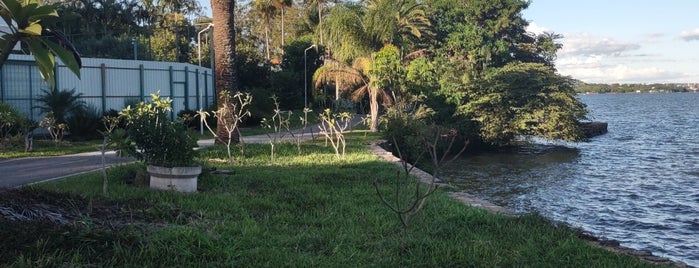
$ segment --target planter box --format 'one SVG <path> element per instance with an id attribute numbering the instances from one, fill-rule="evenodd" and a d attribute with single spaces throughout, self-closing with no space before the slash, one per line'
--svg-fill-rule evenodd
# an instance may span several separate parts
<path id="1" fill-rule="evenodd" d="M 188 193 L 197 191 L 197 180 L 202 170 L 201 166 L 189 167 L 175 167 L 171 168 L 149 165 L 147 167 L 147 171 L 150 175 L 150 188 L 164 190 L 170 190 Z"/>

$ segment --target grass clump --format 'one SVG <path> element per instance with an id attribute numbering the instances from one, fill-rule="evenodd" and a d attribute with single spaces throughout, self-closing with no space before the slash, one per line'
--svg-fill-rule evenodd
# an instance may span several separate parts
<path id="1" fill-rule="evenodd" d="M 299 267 L 494 267 L 528 266 L 533 267 L 642 267 L 651 266 L 632 257 L 620 255 L 590 245 L 578 238 L 578 232 L 565 227 L 553 225 L 539 216 L 529 215 L 518 217 L 499 215 L 463 205 L 438 189 L 427 203 L 423 211 L 412 220 L 407 236 L 393 213 L 381 203 L 372 185 L 376 178 L 385 186 L 395 174 L 397 167 L 379 160 L 363 147 L 373 137 L 362 134 L 349 134 L 347 152 L 345 159 L 336 159 L 332 148 L 325 147 L 322 141 L 304 143 L 304 155 L 299 156 L 295 143 L 278 144 L 275 165 L 270 165 L 267 146 L 263 144 L 247 144 L 245 158 L 238 163 L 232 175 L 202 174 L 198 193 L 188 194 L 152 190 L 128 181 L 143 168 L 134 164 L 109 169 L 110 197 L 101 197 L 101 175 L 97 172 L 37 185 L 20 191 L 50 193 L 51 199 L 34 203 L 57 202 L 68 220 L 64 223 L 36 220 L 14 221 L 1 216 L 2 234 L 0 266 L 31 266 L 60 263 L 67 266 L 212 267 L 276 267 L 281 265 Z M 201 156 L 225 154 L 226 147 L 217 146 L 203 150 Z M 0 194 L 0 209 L 10 206 L 4 195 Z M 207 163 L 211 167 L 227 168 L 227 164 Z M 12 240 L 23 235 L 23 241 Z M 388 187 L 379 190 L 391 191 Z"/>

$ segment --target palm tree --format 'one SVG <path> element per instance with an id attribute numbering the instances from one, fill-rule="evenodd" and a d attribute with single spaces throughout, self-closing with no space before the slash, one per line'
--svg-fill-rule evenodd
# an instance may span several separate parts
<path id="1" fill-rule="evenodd" d="M 280 10 L 281 14 L 281 42 L 282 48 L 285 44 L 285 26 L 284 22 L 285 16 L 285 11 L 286 7 L 290 7 L 294 4 L 292 0 L 275 0 L 274 3 L 275 7 Z"/>
<path id="2" fill-rule="evenodd" d="M 212 13 L 214 26 L 213 33 L 215 84 L 216 95 L 218 103 L 221 104 L 226 101 L 232 102 L 231 98 L 224 98 L 225 94 L 220 93 L 227 92 L 229 96 L 234 94 L 237 89 L 236 56 L 235 45 L 235 23 L 234 16 L 236 2 L 233 0 L 211 0 Z M 217 129 L 217 143 L 222 143 L 228 139 L 230 133 L 222 127 Z M 227 122 L 233 122 L 233 110 L 218 117 L 218 124 L 222 126 Z M 231 139 L 237 142 L 239 141 L 238 131 L 233 131 Z M 228 103 L 230 108 L 233 103 Z"/>
<path id="3" fill-rule="evenodd" d="M 348 3 L 335 6 L 331 11 L 326 20 L 326 26 L 321 31 L 327 34 L 327 45 L 332 53 L 330 58 L 335 57 L 337 61 L 327 60 L 324 66 L 318 69 L 314 77 L 317 86 L 334 80 L 336 87 L 336 99 L 339 93 L 349 88 L 354 89 L 353 98 L 368 95 L 370 102 L 370 111 L 372 120 L 371 131 L 378 131 L 378 119 L 379 97 L 383 98 L 385 104 L 389 104 L 391 99 L 388 88 L 377 84 L 378 80 L 384 79 L 371 74 L 374 62 L 372 52 L 377 51 L 387 45 L 408 40 L 403 36 L 422 37 L 422 32 L 429 32 L 429 24 L 421 5 L 412 0 L 368 0 L 366 7 L 360 4 Z M 347 63 L 353 62 L 352 67 Z"/>
<path id="4" fill-rule="evenodd" d="M 370 102 L 370 108 L 371 122 L 370 129 L 373 133 L 378 131 L 378 123 L 379 97 L 385 105 L 391 105 L 393 101 L 390 92 L 388 88 L 377 88 L 375 83 L 371 82 L 376 79 L 370 74 L 372 66 L 374 62 L 372 58 L 368 57 L 360 57 L 355 59 L 351 66 L 331 58 L 326 60 L 324 65 L 317 69 L 313 76 L 313 80 L 316 88 L 318 88 L 325 84 L 335 83 L 336 89 L 336 100 L 342 92 L 352 91 L 351 97 L 353 101 L 359 101 L 364 97 L 368 95 Z"/>
<path id="5" fill-rule="evenodd" d="M 265 46 L 266 58 L 268 61 L 271 57 L 270 52 L 270 40 L 269 35 L 270 27 L 272 19 L 276 16 L 276 11 L 275 0 L 255 0 L 253 3 L 253 8 L 254 12 L 258 14 L 264 23 Z"/>
<path id="6" fill-rule="evenodd" d="M 431 33 L 431 24 L 425 12 L 422 8 L 422 4 L 418 3 L 414 0 L 368 0 L 364 21 L 369 32 L 372 36 L 375 46 L 381 47 L 387 44 L 392 44 L 398 46 L 402 45 L 408 38 L 412 37 L 420 39 L 426 33 Z"/>
<path id="7" fill-rule="evenodd" d="M 310 6 L 317 6 L 318 18 L 318 28 L 319 40 L 318 44 L 325 44 L 323 41 L 323 35 L 322 26 L 323 22 L 322 18 L 323 8 L 326 2 L 329 2 L 326 0 L 304 0 L 304 4 L 305 3 L 307 7 Z"/>

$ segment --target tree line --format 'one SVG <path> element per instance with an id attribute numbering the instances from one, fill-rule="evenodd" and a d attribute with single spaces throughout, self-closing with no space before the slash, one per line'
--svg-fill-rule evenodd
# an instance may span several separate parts
<path id="1" fill-rule="evenodd" d="M 627 84 L 615 83 L 608 84 L 600 83 L 589 83 L 579 82 L 575 88 L 578 93 L 643 93 L 666 92 L 690 92 L 699 90 L 699 85 L 695 84 L 679 83 L 653 83 L 649 84 L 631 83 Z"/>
<path id="2" fill-rule="evenodd" d="M 455 127 L 465 136 L 495 145 L 509 144 L 519 136 L 532 135 L 552 139 L 579 140 L 583 138 L 578 122 L 586 117 L 586 108 L 575 96 L 575 80 L 559 74 L 554 66 L 560 35 L 553 33 L 535 34 L 525 31 L 529 22 L 521 15 L 530 2 L 521 0 L 375 0 L 349 1 L 319 0 L 297 1 L 271 0 L 233 1 L 212 1 L 213 18 L 204 17 L 196 0 L 44 0 L 56 4 L 59 15 L 54 23 L 84 56 L 131 59 L 134 55 L 134 44 L 139 51 L 139 59 L 199 62 L 198 51 L 202 51 L 204 65 L 210 64 L 209 42 L 216 51 L 216 70 L 227 70 L 224 78 L 216 78 L 216 91 L 250 91 L 257 101 L 250 108 L 254 115 L 256 109 L 267 112 L 272 105 L 269 96 L 277 95 L 283 109 L 302 108 L 305 103 L 306 81 L 313 107 L 343 107 L 370 114 L 371 130 L 377 131 L 382 117 L 399 108 L 414 115 L 423 114 L 419 121 Z M 198 32 L 215 22 L 213 38 L 207 36 L 198 44 Z"/>

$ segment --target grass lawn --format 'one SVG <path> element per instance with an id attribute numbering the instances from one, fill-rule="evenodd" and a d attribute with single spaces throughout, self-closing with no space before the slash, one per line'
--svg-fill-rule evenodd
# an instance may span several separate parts
<path id="1" fill-rule="evenodd" d="M 206 168 L 231 169 L 235 174 L 219 175 L 208 172 L 199 177 L 199 193 L 187 194 L 152 190 L 131 181 L 141 173 L 141 166 L 134 164 L 109 169 L 109 198 L 101 197 L 102 176 L 97 172 L 37 185 L 13 193 L 25 198 L 7 199 L 12 193 L 0 193 L 0 209 L 11 212 L 21 206 L 31 220 L 9 220 L 0 216 L 0 266 L 64 266 L 203 267 L 502 267 L 641 267 L 652 266 L 633 257 L 620 255 L 592 246 L 578 238 L 578 232 L 562 226 L 555 226 L 541 217 L 532 215 L 517 217 L 498 215 L 464 205 L 450 198 L 441 190 L 431 196 L 422 212 L 415 217 L 407 230 L 402 228 L 396 216 L 380 202 L 371 183 L 378 178 L 384 193 L 391 193 L 390 184 L 398 169 L 390 163 L 383 162 L 366 150 L 365 144 L 376 136 L 359 133 L 349 137 L 346 159 L 336 160 L 332 148 L 323 146 L 323 141 L 304 143 L 300 156 L 295 144 L 276 145 L 276 164 L 270 165 L 269 144 L 245 144 L 245 157 L 238 155 L 235 168 L 215 163 L 206 163 Z M 226 155 L 224 147 L 212 147 L 202 150 L 202 159 L 222 158 Z M 43 205 L 30 205 L 37 200 Z"/>
<path id="2" fill-rule="evenodd" d="M 20 146 L 6 147 L 0 147 L 0 159 L 28 157 L 56 156 L 70 154 L 99 151 L 97 150 L 102 144 L 102 140 L 78 141 L 63 141 L 59 143 L 56 143 L 51 140 L 35 139 L 33 142 L 33 151 L 29 152 L 24 152 L 23 144 Z"/>

